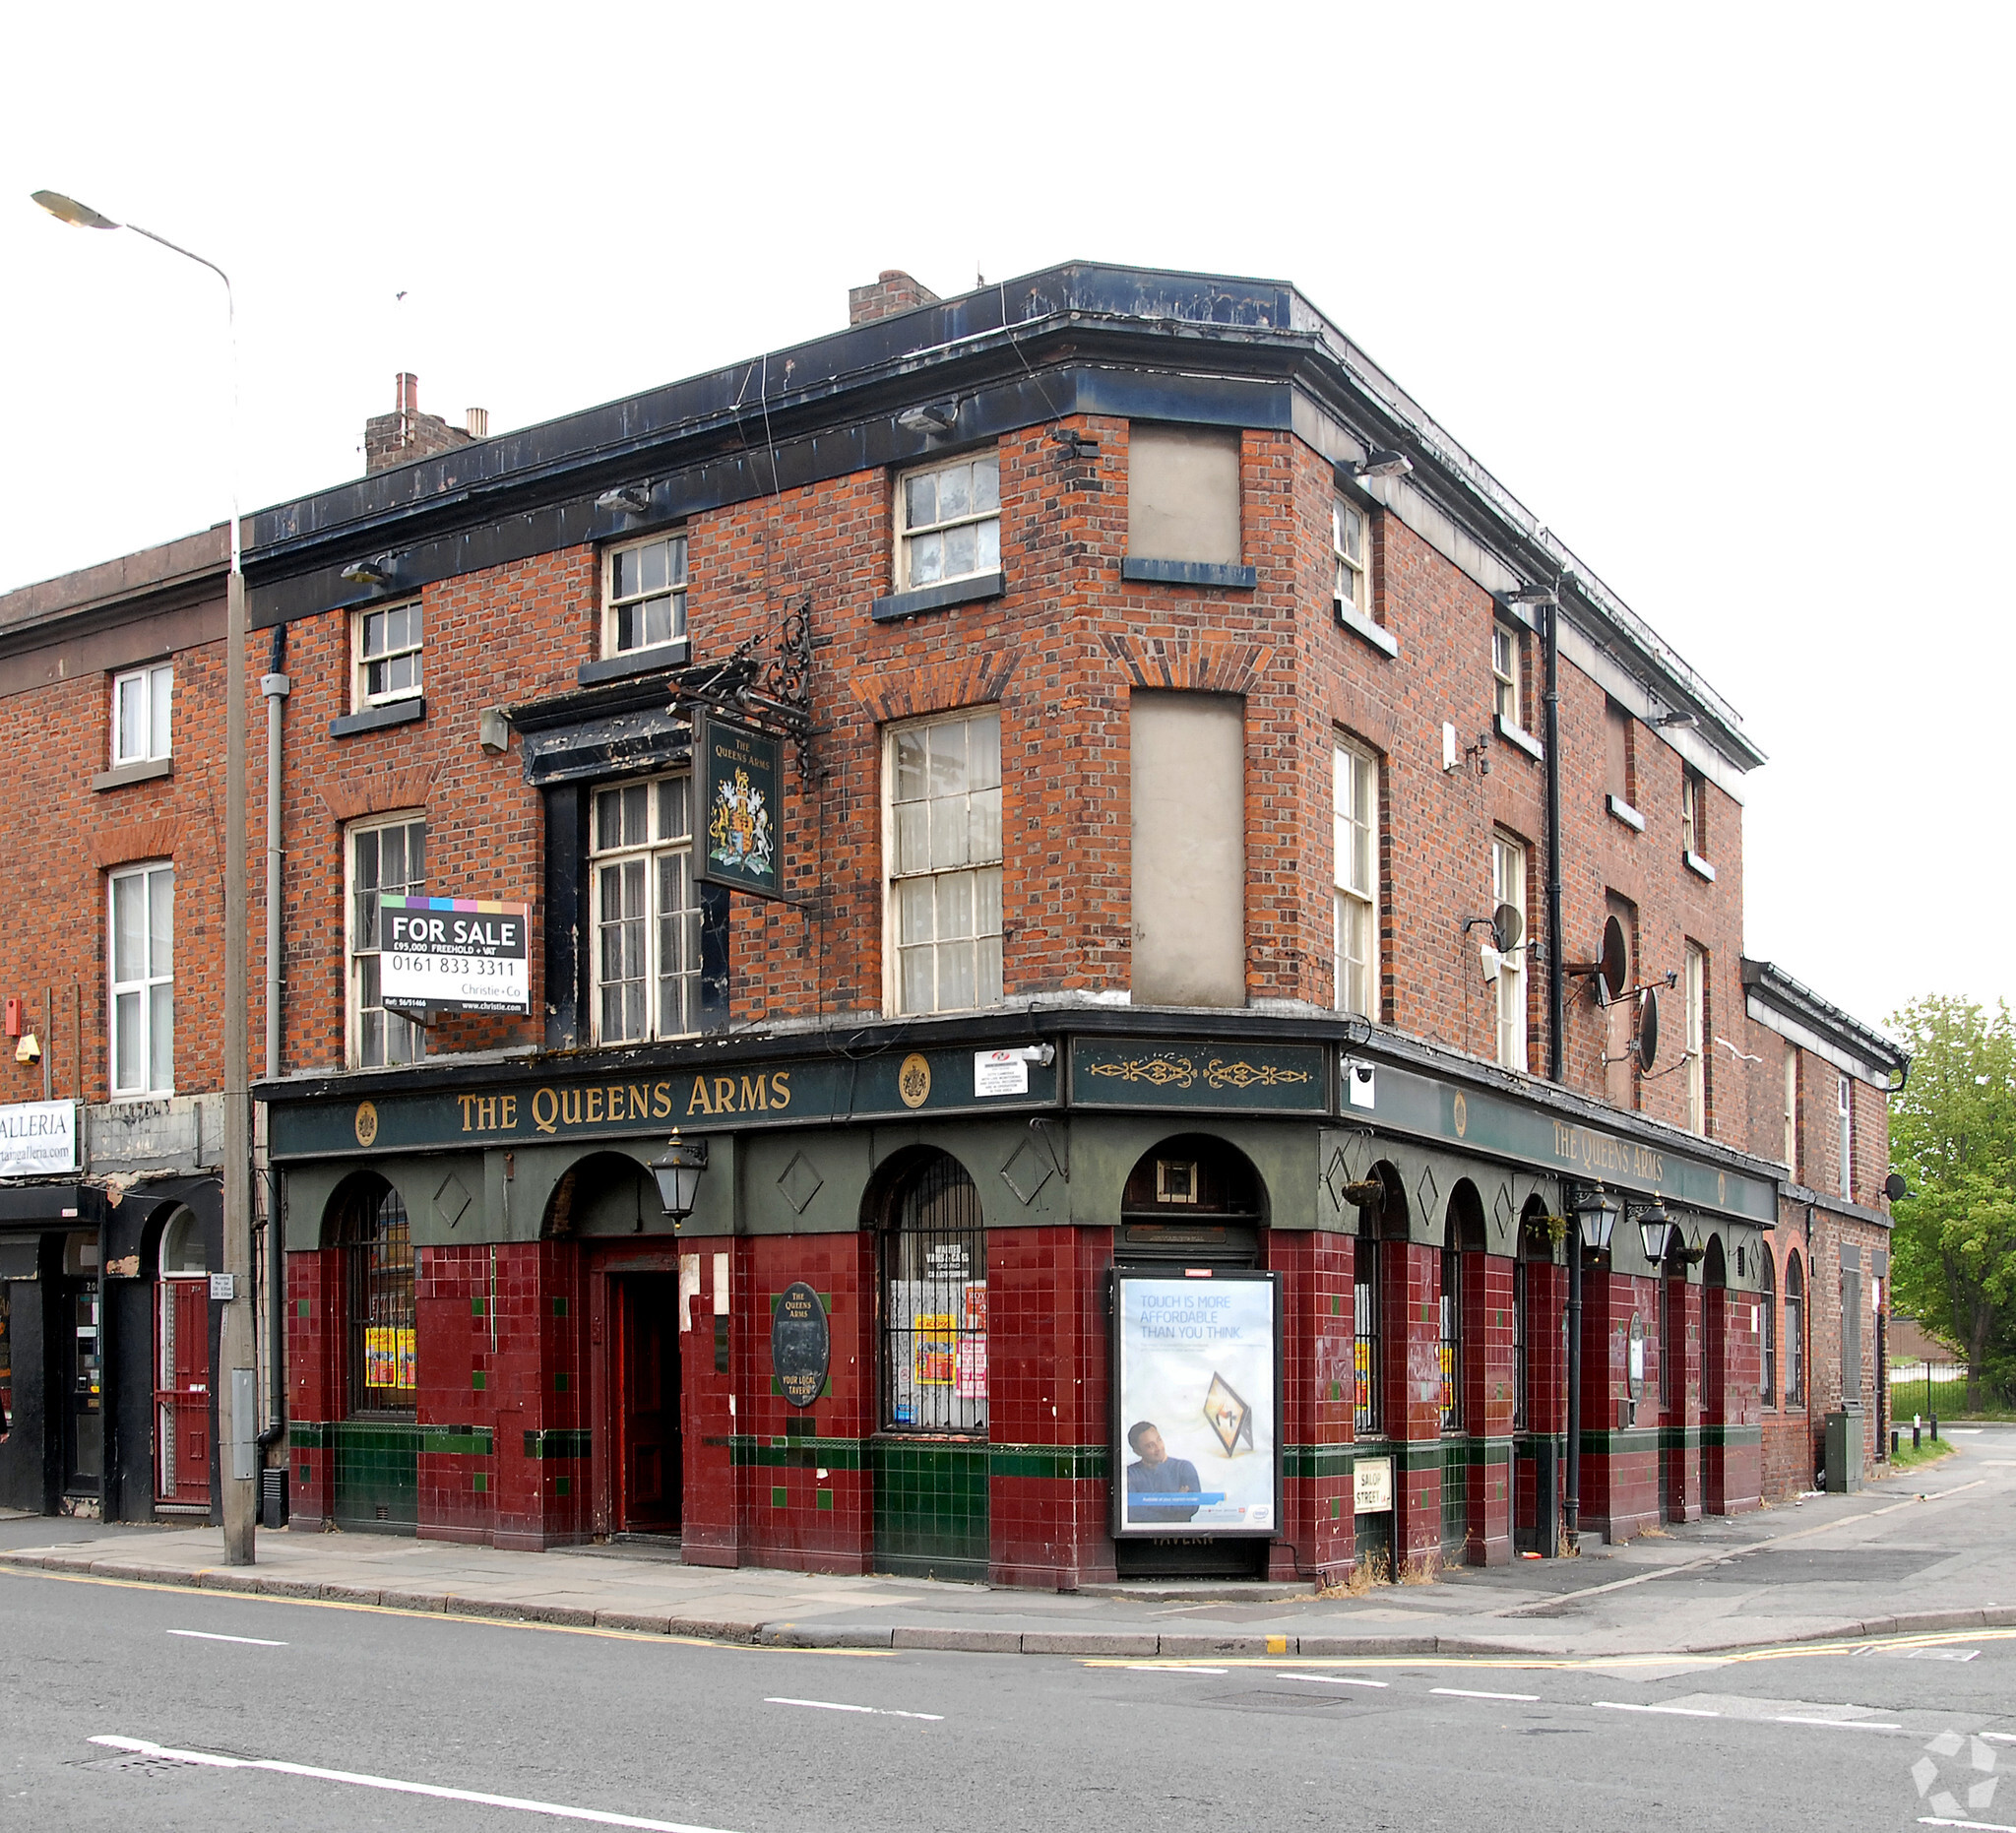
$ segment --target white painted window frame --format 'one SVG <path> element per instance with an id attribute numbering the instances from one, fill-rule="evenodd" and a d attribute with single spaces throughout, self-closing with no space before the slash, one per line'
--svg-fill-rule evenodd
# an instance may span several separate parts
<path id="1" fill-rule="evenodd" d="M 174 1091 L 173 1040 L 174 868 L 172 860 L 158 859 L 122 867 L 106 874 L 107 1087 L 113 1101 L 161 1098 Z M 146 959 L 137 965 L 141 972 L 120 977 L 117 914 L 121 885 L 138 885 L 142 917 L 141 945 Z M 127 1034 L 127 1022 L 122 1016 L 122 1000 L 136 1000 L 140 1080 L 121 1082 L 120 1045 Z M 168 916 L 168 934 L 165 965 L 155 959 L 151 915 L 157 883 L 164 879 Z M 161 989 L 167 991 L 165 1075 L 157 1076 L 157 1001 Z"/>
<path id="2" fill-rule="evenodd" d="M 1336 733 L 1333 744 L 1333 780 L 1334 994 L 1336 1009 L 1379 1017 L 1382 962 L 1379 928 L 1379 762 L 1375 753 L 1354 740 Z M 1364 947 L 1361 960 L 1347 949 L 1348 916 L 1361 912 Z M 1355 866 L 1362 853 L 1363 871 Z"/>
<path id="3" fill-rule="evenodd" d="M 698 1036 L 701 909 L 694 852 L 697 821 L 691 773 L 683 770 L 596 786 L 589 798 L 591 916 L 588 945 L 591 958 L 591 1029 L 598 1045 Z M 604 872 L 641 863 L 644 883 L 644 958 L 645 1019 L 641 1031 L 613 1034 L 603 1024 L 602 937 L 604 922 Z M 600 797 L 641 787 L 647 792 L 647 837 L 606 847 L 600 845 Z M 668 913 L 660 892 L 662 860 L 685 858 L 684 888 L 691 902 Z M 660 832 L 663 786 L 685 783 L 685 835 Z M 667 918 L 682 926 L 689 960 L 672 974 L 666 975 L 663 924 Z M 663 1023 L 662 980 L 679 980 L 685 1029 L 674 1028 Z M 610 920 L 640 920 L 627 913 Z"/>
<path id="4" fill-rule="evenodd" d="M 996 448 L 985 448 L 905 469 L 895 477 L 893 576 L 897 593 L 920 590 L 987 576 L 1001 570 L 1000 539 L 1001 527 L 999 456 Z M 966 512 L 911 523 L 911 486 L 914 481 L 943 475 L 964 468 L 972 472 Z M 917 544 L 932 536 L 941 536 L 970 526 L 976 530 L 975 565 L 959 572 L 946 571 L 942 564 L 935 577 L 918 579 L 914 560 Z M 972 488 L 982 471 L 991 475 L 992 506 L 976 508 L 978 492 Z"/>
<path id="5" fill-rule="evenodd" d="M 424 625 L 419 599 L 390 604 L 359 607 L 351 614 L 351 651 L 352 655 L 351 711 L 356 712 L 422 696 L 424 689 Z M 410 613 L 407 634 L 410 638 L 371 654 L 367 648 L 373 620 L 384 620 L 387 628 L 392 615 Z M 413 663 L 411 681 L 373 692 L 369 686 L 370 668 L 375 663 L 389 666 L 410 657 Z"/>
<path id="6" fill-rule="evenodd" d="M 604 660 L 645 656 L 689 640 L 690 546 L 687 529 L 663 530 L 642 538 L 613 543 L 601 555 L 601 654 Z M 659 599 L 670 600 L 670 635 L 656 642 L 643 640 L 627 645 L 619 645 L 622 612 L 632 606 L 642 607 Z M 618 561 L 660 545 L 667 548 L 667 575 L 665 585 L 617 594 Z"/>
<path id="7" fill-rule="evenodd" d="M 371 816 L 351 823 L 344 832 L 346 988 L 346 1059 L 351 1068 L 395 1067 L 407 1062 L 417 1062 L 427 1054 L 426 1028 L 405 1014 L 377 1005 L 367 1006 L 363 997 L 364 962 L 378 959 L 377 936 L 363 934 L 358 900 L 363 890 L 387 892 L 382 873 L 376 886 L 359 887 L 356 844 L 366 834 L 418 827 L 422 835 L 423 862 L 419 878 L 412 877 L 410 864 L 394 895 L 426 895 L 424 855 L 426 824 L 425 810 L 410 809 Z M 382 1012 L 385 1025 L 383 1054 L 367 1062 L 365 1044 L 367 1012 Z M 410 1053 L 400 1057 L 392 1052 L 395 1034 Z"/>
<path id="8" fill-rule="evenodd" d="M 110 760 L 113 769 L 169 760 L 172 754 L 171 719 L 173 687 L 173 663 L 163 663 L 119 672 L 112 679 L 110 701 Z M 123 748 L 121 708 L 130 688 L 142 701 L 141 748 L 132 751 Z"/>

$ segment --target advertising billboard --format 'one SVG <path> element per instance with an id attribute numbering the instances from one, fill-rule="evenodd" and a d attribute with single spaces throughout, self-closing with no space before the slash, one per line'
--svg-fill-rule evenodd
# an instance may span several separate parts
<path id="1" fill-rule="evenodd" d="M 379 899 L 380 1000 L 387 1009 L 433 1013 L 527 1013 L 530 1009 L 528 905 L 384 894 Z"/>
<path id="2" fill-rule="evenodd" d="M 1113 1530 L 1116 1536 L 1270 1537 L 1279 1529 L 1279 1383 L 1278 1286 L 1272 1274 L 1214 1271 L 1210 1276 L 1115 1273 L 1115 1431 L 1113 1443 Z"/>

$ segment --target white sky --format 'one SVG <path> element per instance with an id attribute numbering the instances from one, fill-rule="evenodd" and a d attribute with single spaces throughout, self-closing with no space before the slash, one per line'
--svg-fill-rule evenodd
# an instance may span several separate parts
<path id="1" fill-rule="evenodd" d="M 234 276 L 242 349 L 241 499 L 248 509 L 359 474 L 363 418 L 391 407 L 393 371 L 412 367 L 432 411 L 486 406 L 502 431 L 837 328 L 849 285 L 900 265 L 944 294 L 1073 257 L 1281 278 L 1300 286 L 1718 687 L 1773 760 L 1748 782 L 1746 944 L 1872 1023 L 1922 991 L 2016 997 L 2016 950 L 1990 944 L 2013 875 L 1996 809 L 2016 643 L 1998 551 L 2010 524 L 2012 58 L 2016 10 L 2003 6 L 1536 6 L 995 9 L 839 7 L 462 8 L 359 3 L 333 10 L 205 5 L 14 10 L 0 139 L 0 308 L 7 436 L 0 444 L 0 591 L 222 520 L 228 394 L 217 283 L 139 238 L 65 228 L 27 201 L 47 186 L 201 250 Z"/>

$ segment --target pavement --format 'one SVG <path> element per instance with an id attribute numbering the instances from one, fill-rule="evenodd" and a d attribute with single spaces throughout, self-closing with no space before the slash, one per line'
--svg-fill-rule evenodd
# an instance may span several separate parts
<path id="1" fill-rule="evenodd" d="M 1136 1657 L 1499 1655 L 1575 1658 L 1712 1653 L 1774 1645 L 1860 1641 L 1886 1635 L 2016 1625 L 2016 1425 L 1948 1428 L 1957 1454 L 1845 1496 L 1813 1495 L 1741 1517 L 1707 1519 L 1577 1557 L 1450 1570 L 1432 1580 L 1343 1595 L 1285 1585 L 1142 1583 L 1053 1594 L 905 1579 L 682 1565 L 662 1550 L 606 1544 L 527 1553 L 372 1534 L 261 1532 L 254 1567 L 224 1567 L 219 1533 L 23 1516 L 0 1518 L 0 1564 L 149 1584 L 338 1602 L 410 1612 L 804 1648 L 868 1648 Z"/>

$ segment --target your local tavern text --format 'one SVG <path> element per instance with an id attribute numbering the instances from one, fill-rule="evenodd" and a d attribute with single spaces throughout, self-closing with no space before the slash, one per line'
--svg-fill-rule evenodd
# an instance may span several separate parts
<path id="1" fill-rule="evenodd" d="M 700 1076 L 647 1084 L 612 1084 L 563 1088 L 540 1087 L 523 1104 L 519 1095 L 465 1095 L 456 1098 L 461 1111 L 463 1132 L 515 1132 L 526 1109 L 536 1132 L 551 1135 L 565 1128 L 697 1116 L 786 1110 L 791 1103 L 790 1070 L 733 1075 Z"/>

